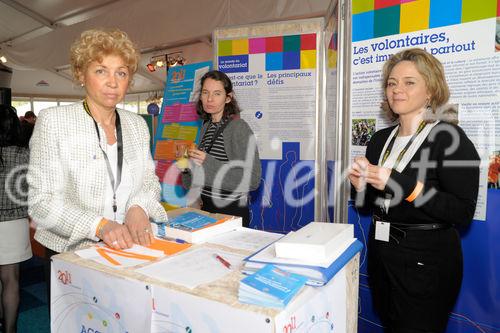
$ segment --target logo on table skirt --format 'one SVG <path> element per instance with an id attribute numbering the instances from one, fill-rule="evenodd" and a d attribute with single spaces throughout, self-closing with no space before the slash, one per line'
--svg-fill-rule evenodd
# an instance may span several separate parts
<path id="1" fill-rule="evenodd" d="M 96 330 L 92 328 L 91 327 L 87 328 L 83 325 L 82 324 L 82 328 L 80 333 L 101 333 L 101 331 Z"/>
<path id="2" fill-rule="evenodd" d="M 67 272 L 69 271 L 64 271 L 58 270 L 57 274 L 58 276 L 58 280 L 65 285 L 71 284 L 71 273 Z"/>
<path id="3" fill-rule="evenodd" d="M 297 317 L 294 316 L 290 317 L 290 320 L 288 324 L 284 325 L 283 329 L 283 333 L 292 333 L 296 328 L 297 330 L 296 318 Z"/>

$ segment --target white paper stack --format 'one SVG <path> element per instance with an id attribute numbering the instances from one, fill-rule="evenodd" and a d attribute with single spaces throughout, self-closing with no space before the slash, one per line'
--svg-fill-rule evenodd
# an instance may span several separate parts
<path id="1" fill-rule="evenodd" d="M 317 222 L 312 222 L 295 232 L 291 232 L 276 242 L 275 245 L 276 256 L 282 258 L 301 259 L 305 261 L 324 261 L 329 259 L 340 249 L 345 250 L 346 243 L 352 243 L 354 236 L 354 229 L 352 224 Z"/>

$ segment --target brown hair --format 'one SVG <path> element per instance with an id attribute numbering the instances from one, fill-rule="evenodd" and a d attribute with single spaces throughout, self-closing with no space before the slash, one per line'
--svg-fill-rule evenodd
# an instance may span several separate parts
<path id="1" fill-rule="evenodd" d="M 223 113 L 223 118 L 232 118 L 240 114 L 241 110 L 235 98 L 232 83 L 229 77 L 224 73 L 215 69 L 204 74 L 200 80 L 200 93 L 199 98 L 197 104 L 197 112 L 201 119 L 205 120 L 209 120 L 211 116 L 203 109 L 203 105 L 201 99 L 201 95 L 203 87 L 205 80 L 209 78 L 217 81 L 221 82 L 224 88 L 226 95 L 230 95 L 230 102 L 225 103 Z"/>
<path id="2" fill-rule="evenodd" d="M 129 77 L 132 81 L 133 74 L 136 72 L 140 57 L 140 53 L 124 31 L 116 29 L 111 30 L 97 29 L 92 29 L 83 32 L 80 37 L 72 45 L 70 51 L 70 61 L 72 73 L 75 80 L 79 81 L 81 74 L 84 73 L 88 65 L 93 61 L 102 61 L 103 57 L 109 55 L 115 55 L 121 57 L 128 68 L 130 73 Z"/>
<path id="3" fill-rule="evenodd" d="M 395 66 L 402 61 L 410 61 L 415 65 L 418 71 L 422 76 L 425 82 L 427 90 L 431 96 L 430 98 L 429 105 L 433 113 L 447 102 L 450 94 L 448 86 L 445 78 L 444 69 L 439 60 L 424 50 L 417 48 L 411 48 L 399 52 L 391 56 L 386 62 L 383 67 L 382 74 L 382 85 L 385 96 L 385 91 L 390 74 Z M 398 119 L 398 115 L 393 112 L 386 100 L 382 104 L 382 108 L 392 120 Z"/>

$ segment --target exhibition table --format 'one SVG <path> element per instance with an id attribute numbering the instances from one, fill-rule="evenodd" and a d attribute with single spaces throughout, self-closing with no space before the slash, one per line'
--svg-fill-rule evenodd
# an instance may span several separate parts
<path id="1" fill-rule="evenodd" d="M 238 299 L 239 281 L 245 276 L 238 270 L 233 270 L 216 281 L 199 286 L 193 289 L 146 276 L 136 271 L 136 267 L 117 269 L 80 257 L 70 251 L 52 257 L 51 304 L 51 332 L 83 332 L 87 333 L 108 332 L 127 332 L 132 333 L 161 332 L 238 332 L 242 333 L 269 332 L 322 332 L 355 333 L 357 329 L 359 266 L 359 253 L 355 254 L 350 260 L 325 286 L 316 288 L 307 286 L 283 309 L 266 308 L 240 303 Z M 192 245 L 192 249 L 199 247 L 211 247 L 245 255 L 252 254 L 244 250 L 231 248 L 217 244 Z"/>

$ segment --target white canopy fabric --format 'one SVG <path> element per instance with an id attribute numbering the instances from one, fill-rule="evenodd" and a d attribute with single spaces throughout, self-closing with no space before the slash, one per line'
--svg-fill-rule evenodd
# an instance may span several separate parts
<path id="1" fill-rule="evenodd" d="M 56 28 L 52 31 L 35 38 L 20 42 L 4 43 L 1 47 L 1 52 L 6 54 L 11 66 L 37 69 L 44 68 L 56 68 L 68 64 L 68 51 L 71 44 L 84 30 L 99 27 L 115 27 L 126 31 L 140 49 L 167 49 L 171 46 L 201 43 L 208 41 L 214 28 L 226 26 L 241 25 L 259 22 L 270 22 L 296 18 L 315 17 L 324 15 L 331 1 L 326 0 L 169 0 L 122 0 L 114 3 L 104 13 L 73 25 Z M 61 1 L 62 5 L 71 6 L 71 1 Z"/>
<path id="2" fill-rule="evenodd" d="M 8 59 L 7 66 L 13 68 L 11 86 L 13 94 L 24 96 L 28 95 L 49 96 L 77 96 L 83 93 L 80 87 L 72 83 L 69 67 L 69 50 L 72 43 L 83 31 L 93 28 L 118 28 L 126 32 L 142 52 L 142 57 L 138 72 L 134 79 L 134 84 L 130 89 L 131 93 L 163 90 L 166 79 L 164 69 L 152 73 L 145 69 L 152 56 L 180 51 L 189 64 L 213 59 L 213 51 L 211 41 L 212 32 L 215 28 L 325 16 L 334 0 L 70 0 L 53 0 L 49 1 L 29 0 L 0 0 L 0 55 L 4 55 Z M 48 83 L 39 87 L 39 81 Z"/>

